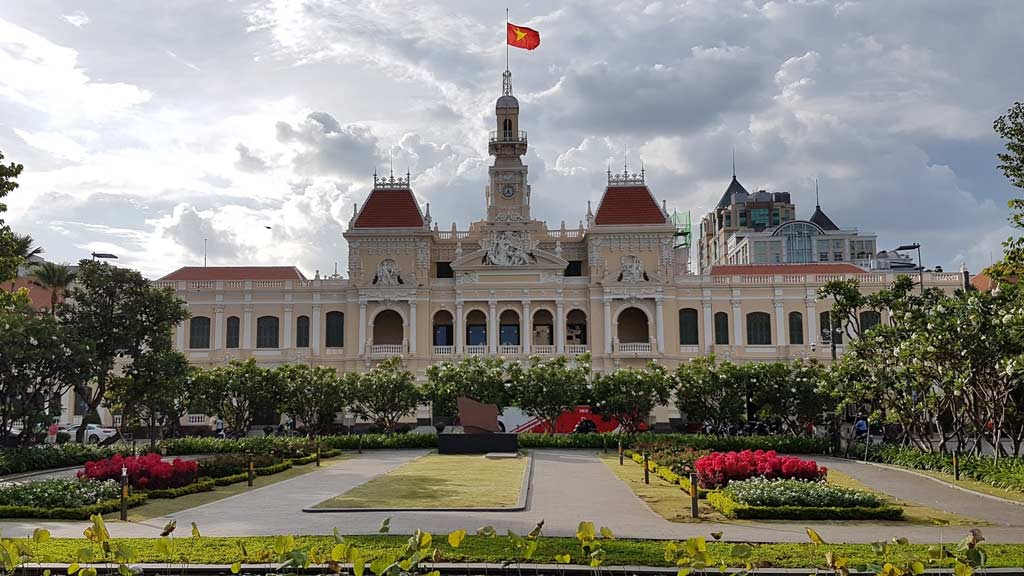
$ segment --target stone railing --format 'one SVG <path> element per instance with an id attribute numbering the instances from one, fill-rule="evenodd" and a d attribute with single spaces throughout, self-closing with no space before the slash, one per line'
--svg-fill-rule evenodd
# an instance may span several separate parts
<path id="1" fill-rule="evenodd" d="M 469 231 L 439 231 L 441 230 L 435 232 L 435 237 L 439 240 L 458 240 L 465 239 L 469 237 L 470 233 Z"/>
<path id="2" fill-rule="evenodd" d="M 652 344 L 650 342 L 642 343 L 625 343 L 617 342 L 615 351 L 619 353 L 637 353 L 650 354 L 653 350 Z"/>
<path id="3" fill-rule="evenodd" d="M 573 344 L 566 344 L 565 347 L 565 352 L 567 355 L 576 356 L 586 353 L 590 350 L 588 345 Z"/>
<path id="4" fill-rule="evenodd" d="M 465 347 L 466 353 L 468 355 L 484 355 L 488 353 L 488 346 L 484 345 L 470 345 Z"/>
<path id="5" fill-rule="evenodd" d="M 521 346 L 517 345 L 498 345 L 498 354 L 505 356 L 510 356 L 519 355 L 521 352 Z"/>
<path id="6" fill-rule="evenodd" d="M 555 354 L 556 347 L 553 345 L 533 345 L 532 350 L 533 353 L 539 355 L 551 355 Z"/>
<path id="7" fill-rule="evenodd" d="M 376 358 L 396 356 L 404 354 L 404 345 L 400 344 L 395 345 L 391 344 L 375 344 L 368 347 L 370 348 L 369 352 L 370 356 Z"/>
<path id="8" fill-rule="evenodd" d="M 443 346 L 433 346 L 433 354 L 436 356 L 450 356 L 454 354 L 454 346 L 445 345 Z"/>

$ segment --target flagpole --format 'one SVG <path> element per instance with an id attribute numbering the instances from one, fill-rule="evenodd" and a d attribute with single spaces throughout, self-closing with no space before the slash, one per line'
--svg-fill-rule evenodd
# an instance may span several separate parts
<path id="1" fill-rule="evenodd" d="M 506 70 L 510 69 L 509 68 L 509 50 L 507 37 L 506 39 Z M 507 31 L 509 20 L 509 10 L 510 9 L 506 8 L 506 34 L 507 36 Z"/>

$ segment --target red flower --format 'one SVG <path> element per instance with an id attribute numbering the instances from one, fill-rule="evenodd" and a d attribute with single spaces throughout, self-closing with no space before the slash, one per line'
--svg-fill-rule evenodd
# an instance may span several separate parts
<path id="1" fill-rule="evenodd" d="M 757 476 L 773 479 L 778 478 L 788 479 L 792 478 L 816 481 L 823 479 L 827 473 L 827 468 L 817 466 L 815 462 L 788 456 L 779 457 L 775 451 L 755 451 L 745 450 L 741 452 L 712 453 L 697 460 L 694 465 L 698 475 L 700 486 L 707 488 L 717 488 L 725 485 L 732 480 L 742 480 Z"/>

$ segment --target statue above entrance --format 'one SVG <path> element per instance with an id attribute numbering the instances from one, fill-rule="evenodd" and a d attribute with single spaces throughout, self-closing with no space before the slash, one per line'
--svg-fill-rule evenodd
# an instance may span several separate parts
<path id="1" fill-rule="evenodd" d="M 525 233 L 518 231 L 500 231 L 493 234 L 486 249 L 485 263 L 497 266 L 525 266 L 536 261 L 527 248 Z"/>

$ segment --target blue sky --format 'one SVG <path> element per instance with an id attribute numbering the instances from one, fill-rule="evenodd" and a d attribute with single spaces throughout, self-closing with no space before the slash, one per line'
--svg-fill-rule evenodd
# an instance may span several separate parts
<path id="1" fill-rule="evenodd" d="M 271 0 L 217 2 L 55 1 L 0 3 L 0 151 L 26 166 L 21 188 L 9 198 L 11 225 L 36 237 L 52 260 L 74 261 L 94 250 L 109 251 L 154 278 L 184 264 L 201 264 L 205 236 L 211 264 L 294 264 L 310 273 L 347 267 L 343 233 L 354 206 L 367 195 L 374 169 L 411 170 L 415 191 L 443 229 L 483 217 L 487 163 L 486 141 L 504 66 L 504 8 L 482 2 Z M 814 178 L 820 179 L 823 209 L 840 225 L 878 233 L 880 249 L 920 241 L 927 266 L 983 268 L 1008 234 L 1006 202 L 1015 193 L 995 168 L 999 144 L 991 121 L 1024 95 L 1019 55 L 1024 52 L 1024 3 L 1013 1 L 813 1 L 694 0 L 675 2 L 586 1 L 509 3 L 513 21 L 541 31 L 540 49 L 511 52 L 513 83 L 522 106 L 521 126 L 530 132 L 530 170 L 535 215 L 553 226 L 577 224 L 602 193 L 606 167 L 644 164 L 655 195 L 699 220 L 728 186 L 732 148 L 745 187 L 791 192 L 804 218 L 813 211 Z"/>

